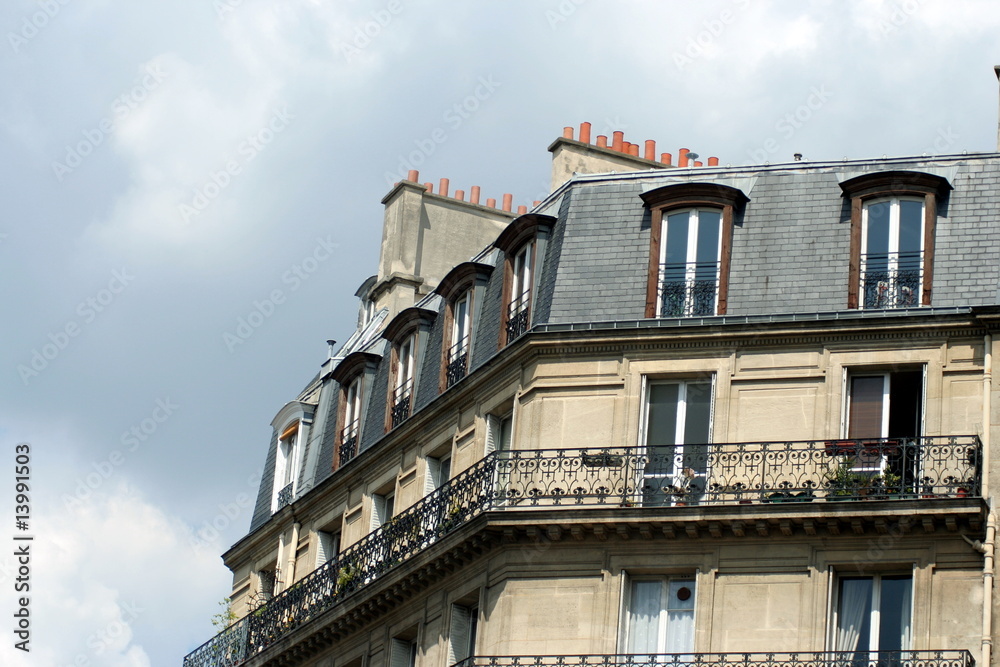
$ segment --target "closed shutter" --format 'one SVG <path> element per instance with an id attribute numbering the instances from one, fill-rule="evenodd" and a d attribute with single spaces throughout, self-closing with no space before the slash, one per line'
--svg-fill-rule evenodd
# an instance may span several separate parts
<path id="1" fill-rule="evenodd" d="M 472 624 L 472 609 L 461 605 L 452 605 L 448 665 L 453 665 L 469 657 L 469 647 L 471 642 Z"/>
<path id="2" fill-rule="evenodd" d="M 316 566 L 319 567 L 335 557 L 339 551 L 339 533 L 331 533 L 323 531 L 318 531 L 318 545 Z"/>
<path id="3" fill-rule="evenodd" d="M 427 457 L 427 471 L 425 481 L 424 496 L 428 495 L 441 485 L 441 477 L 440 473 L 441 467 L 441 463 L 439 459 L 432 457 Z"/>
<path id="4" fill-rule="evenodd" d="M 487 454 L 496 450 L 496 436 L 499 430 L 499 419 L 494 415 L 486 415 L 486 422 L 487 427 L 486 432 L 486 439 L 485 450 Z"/>
<path id="5" fill-rule="evenodd" d="M 416 648 L 415 642 L 396 638 L 391 639 L 390 656 L 390 667 L 414 667 L 415 648 Z"/>

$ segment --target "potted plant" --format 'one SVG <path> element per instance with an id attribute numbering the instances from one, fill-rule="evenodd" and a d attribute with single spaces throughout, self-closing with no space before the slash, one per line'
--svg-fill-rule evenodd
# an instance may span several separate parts
<path id="1" fill-rule="evenodd" d="M 337 578 L 337 584 L 336 588 L 337 592 L 341 592 L 350 587 L 357 577 L 357 568 L 349 564 L 345 564 L 338 569 Z"/>
<path id="2" fill-rule="evenodd" d="M 671 493 L 675 498 L 674 506 L 686 506 L 688 495 L 693 493 L 698 488 L 691 485 L 696 476 L 695 471 L 691 468 L 684 468 L 679 476 L 671 488 Z"/>
<path id="3" fill-rule="evenodd" d="M 833 469 L 828 469 L 824 476 L 827 489 L 826 499 L 832 501 L 858 499 L 867 496 L 873 479 L 864 473 L 853 470 L 852 459 L 841 460 Z"/>

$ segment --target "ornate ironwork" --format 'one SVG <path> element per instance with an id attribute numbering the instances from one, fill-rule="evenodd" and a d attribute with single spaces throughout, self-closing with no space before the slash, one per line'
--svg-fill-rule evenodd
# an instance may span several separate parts
<path id="1" fill-rule="evenodd" d="M 450 387 L 466 376 L 468 367 L 469 337 L 466 336 L 451 347 L 448 352 L 448 362 L 446 368 L 446 386 Z"/>
<path id="2" fill-rule="evenodd" d="M 715 315 L 717 310 L 717 298 L 719 282 L 719 262 L 709 263 L 663 264 L 660 268 L 660 302 L 661 306 L 660 317 L 695 317 Z"/>
<path id="3" fill-rule="evenodd" d="M 982 446 L 978 436 L 942 436 L 938 437 L 745 443 L 598 449 L 495 451 L 380 527 L 185 657 L 185 667 L 230 667 L 242 663 L 299 626 L 311 620 L 486 511 L 539 506 L 663 506 L 687 504 L 723 504 L 960 497 L 980 497 Z M 910 667 L 910 652 L 903 652 L 898 662 L 856 662 L 853 654 L 840 654 L 841 658 L 813 657 L 833 654 L 801 654 L 802 667 L 818 665 L 833 667 Z M 956 651 L 952 658 L 919 663 L 919 667 L 971 667 Z M 603 667 L 605 658 L 616 659 L 608 667 L 627 665 L 629 656 L 583 656 L 592 662 L 567 663 Z M 798 667 L 797 657 L 789 662 L 761 659 L 759 667 Z M 757 667 L 756 661 L 743 657 L 728 666 Z M 720 664 L 705 654 L 686 664 Z M 521 667 L 542 667 L 531 658 L 519 658 Z M 669 655 L 659 666 L 681 660 Z"/>
<path id="4" fill-rule="evenodd" d="M 509 343 L 522 335 L 527 331 L 529 323 L 530 301 L 530 291 L 525 291 L 512 302 L 508 308 L 508 315 L 506 324 L 507 342 Z"/>
<path id="5" fill-rule="evenodd" d="M 603 505 L 640 506 L 690 505 L 897 499 L 978 496 L 981 490 L 980 442 L 977 436 L 941 436 L 937 437 L 746 443 L 625 448 L 499 451 L 497 505 L 503 506 Z"/>
<path id="6" fill-rule="evenodd" d="M 341 443 L 339 449 L 339 464 L 342 465 L 354 458 L 358 452 L 359 419 L 355 421 L 345 427 L 342 431 Z"/>
<path id="7" fill-rule="evenodd" d="M 393 391 L 391 413 L 391 422 L 392 428 L 395 428 L 409 417 L 411 413 L 411 400 L 413 384 L 413 380 L 411 377 Z"/>
<path id="8" fill-rule="evenodd" d="M 278 492 L 277 499 L 277 509 L 279 510 L 291 503 L 294 483 L 289 483 Z"/>
<path id="9" fill-rule="evenodd" d="M 931 650 L 927 651 L 827 652 L 726 653 L 611 655 L 540 656 L 474 656 L 457 663 L 454 667 L 974 667 L 975 662 L 970 652 L 965 650 Z"/>
<path id="10" fill-rule="evenodd" d="M 868 255 L 861 258 L 861 271 L 862 309 L 889 309 L 918 307 L 920 302 L 922 271 L 922 253 L 891 253 L 879 255 Z"/>

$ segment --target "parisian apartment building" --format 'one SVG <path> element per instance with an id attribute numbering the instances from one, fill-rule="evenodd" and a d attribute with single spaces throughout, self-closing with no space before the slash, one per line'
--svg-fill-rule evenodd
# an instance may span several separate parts
<path id="1" fill-rule="evenodd" d="M 248 532 L 222 556 L 233 575 L 231 601 L 238 620 L 185 657 L 184 667 L 603 667 L 695 664 L 710 667 L 988 667 L 992 662 L 996 519 L 992 511 L 992 434 L 1000 425 L 1000 382 L 991 371 L 1000 346 L 1000 152 L 735 166 L 688 152 L 658 153 L 654 142 L 630 143 L 621 132 L 593 137 L 586 122 L 551 143 L 552 192 L 529 208 L 450 187 L 448 179 L 423 184 L 415 170 L 386 193 L 380 264 L 358 279 L 356 329 L 303 376 L 314 378 L 273 415 L 271 442 L 259 444 L 265 470 Z"/>

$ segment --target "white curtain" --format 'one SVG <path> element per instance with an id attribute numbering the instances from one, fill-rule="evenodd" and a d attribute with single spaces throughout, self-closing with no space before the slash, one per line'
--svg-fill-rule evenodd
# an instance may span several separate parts
<path id="1" fill-rule="evenodd" d="M 868 646 L 858 647 L 862 627 L 871 614 L 870 604 L 872 589 L 872 579 L 864 579 L 841 579 L 837 630 L 835 638 L 835 650 L 842 652 L 853 652 L 857 650 L 868 651 Z"/>
<path id="2" fill-rule="evenodd" d="M 912 579 L 908 579 L 903 589 L 903 593 L 899 611 L 901 615 L 900 623 L 901 627 L 901 650 L 911 650 L 912 631 L 911 618 L 912 596 Z"/>
<path id="3" fill-rule="evenodd" d="M 659 653 L 658 646 L 659 627 L 661 608 L 661 595 L 662 581 L 635 581 L 632 585 L 629 613 L 629 630 L 627 652 L 631 654 L 648 655 Z"/>

